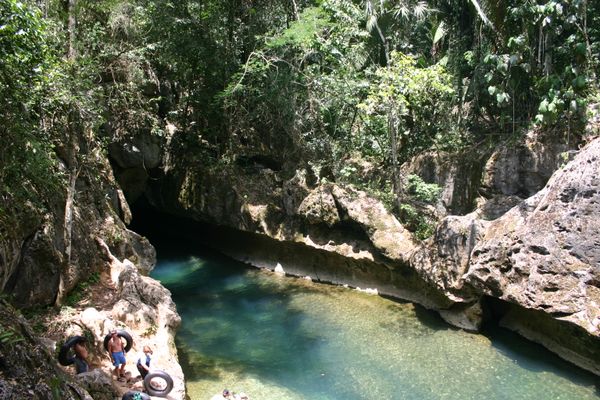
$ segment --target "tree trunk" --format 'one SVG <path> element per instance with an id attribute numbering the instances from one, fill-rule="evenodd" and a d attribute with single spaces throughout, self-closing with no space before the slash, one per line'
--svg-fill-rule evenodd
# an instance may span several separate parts
<path id="1" fill-rule="evenodd" d="M 388 101 L 387 119 L 388 125 L 388 132 L 390 144 L 390 152 L 392 164 L 392 187 L 397 207 L 399 207 L 404 198 L 404 186 L 399 168 L 398 161 L 397 120 L 395 105 L 395 102 L 393 98 L 389 98 Z M 388 71 L 388 78 L 391 74 L 389 72 L 391 68 L 391 54 L 388 41 L 376 20 L 373 26 L 374 26 L 380 38 L 383 48 L 385 57 L 386 67 Z"/>
<path id="2" fill-rule="evenodd" d="M 297 5 L 295 0 L 291 0 L 293 13 L 294 18 L 296 21 L 299 20 L 299 14 Z"/>
<path id="3" fill-rule="evenodd" d="M 393 99 L 390 99 L 388 105 L 388 129 L 390 144 L 390 151 L 392 163 L 392 186 L 394 195 L 396 202 L 396 206 L 399 207 L 404 198 L 404 185 L 401 178 L 401 174 L 399 168 L 398 157 L 397 120 L 395 106 Z"/>
<path id="4" fill-rule="evenodd" d="M 547 77 L 552 73 L 553 68 L 552 57 L 553 35 L 551 30 L 549 29 L 545 36 L 544 43 L 544 72 Z"/>
<path id="5" fill-rule="evenodd" d="M 71 266 L 72 246 L 72 238 L 73 210 L 76 192 L 75 188 L 79 173 L 77 158 L 77 154 L 79 150 L 78 139 L 78 132 L 77 128 L 80 119 L 72 117 L 76 111 L 71 111 L 69 118 L 69 128 L 68 126 L 69 136 L 68 164 L 69 172 L 69 183 L 67 190 L 64 215 L 63 228 L 64 258 L 56 301 L 57 306 L 61 304 L 67 293 L 65 279 L 67 278 L 69 270 Z"/>
<path id="6" fill-rule="evenodd" d="M 67 0 L 67 10 L 68 16 L 67 27 L 68 39 L 67 58 L 71 61 L 75 59 L 76 55 L 75 45 L 76 23 L 76 18 L 75 11 L 77 0 Z"/>

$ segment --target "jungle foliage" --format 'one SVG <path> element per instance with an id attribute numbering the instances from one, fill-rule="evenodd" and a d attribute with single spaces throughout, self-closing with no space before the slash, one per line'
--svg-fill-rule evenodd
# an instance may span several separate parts
<path id="1" fill-rule="evenodd" d="M 114 141 L 144 133 L 164 138 L 169 123 L 178 132 L 169 142 L 182 162 L 199 162 L 206 165 L 229 165 L 244 157 L 262 156 L 284 171 L 298 164 L 309 165 L 316 171 L 331 171 L 328 177 L 360 186 L 389 199 L 394 208 L 412 196 L 407 178 L 399 173 L 401 163 L 425 151 L 454 151 L 487 140 L 507 140 L 536 125 L 569 140 L 582 134 L 587 102 L 598 100 L 597 71 L 600 51 L 600 3 L 587 0 L 383 0 L 22 0 L 0 1 L 0 95 L 4 106 L 0 114 L 0 217 L 3 230 L 26 212 L 25 203 L 43 207 L 41 194 L 89 166 L 89 155 Z"/>

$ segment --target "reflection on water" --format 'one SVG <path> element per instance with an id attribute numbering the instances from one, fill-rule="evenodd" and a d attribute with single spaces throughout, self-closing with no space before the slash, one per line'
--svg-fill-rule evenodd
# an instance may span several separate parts
<path id="1" fill-rule="evenodd" d="M 564 362 L 541 348 L 505 331 L 492 332 L 491 337 L 470 334 L 449 327 L 433 313 L 408 303 L 400 303 L 343 288 L 309 282 L 301 279 L 281 277 L 269 272 L 250 269 L 230 259 L 209 253 L 193 256 L 165 254 L 159 247 L 159 262 L 152 275 L 170 289 L 183 322 L 177 336 L 179 355 L 188 383 L 188 391 L 193 400 L 208 399 L 225 388 L 248 393 L 253 400 L 308 399 L 313 400 L 340 399 L 595 399 L 599 397 L 594 377 Z"/>

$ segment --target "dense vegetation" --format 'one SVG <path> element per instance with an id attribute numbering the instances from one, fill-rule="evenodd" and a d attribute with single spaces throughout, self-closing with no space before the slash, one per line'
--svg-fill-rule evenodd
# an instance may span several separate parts
<path id="1" fill-rule="evenodd" d="M 332 179 L 358 184 L 400 206 L 409 194 L 428 189 L 422 181 L 400 175 L 399 165 L 417 154 L 430 150 L 458 151 L 488 140 L 499 141 L 514 138 L 533 127 L 542 127 L 561 140 L 572 141 L 581 136 L 588 103 L 598 102 L 597 70 L 600 56 L 600 3 L 587 0 L 432 0 L 428 1 L 314 0 L 0 0 L 0 96 L 3 106 L 0 115 L 0 234 L 7 235 L 13 222 L 44 209 L 44 194 L 67 182 L 87 167 L 88 156 L 111 142 L 142 133 L 165 137 L 173 125 L 177 133 L 170 143 L 174 151 L 181 149 L 181 162 L 199 162 L 205 165 L 232 165 L 242 158 L 261 156 L 284 170 L 300 163 Z"/>

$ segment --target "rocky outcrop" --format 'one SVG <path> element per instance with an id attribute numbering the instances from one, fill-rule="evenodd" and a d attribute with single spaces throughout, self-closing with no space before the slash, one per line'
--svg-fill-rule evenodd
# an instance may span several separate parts
<path id="1" fill-rule="evenodd" d="M 423 244 L 412 256 L 410 264 L 422 278 L 444 293 L 447 298 L 456 303 L 448 309 L 440 310 L 442 317 L 451 324 L 468 330 L 475 331 L 479 330 L 483 320 L 483 313 L 480 303 L 480 295 L 467 286 L 465 286 L 464 275 L 468 270 L 471 262 L 471 252 L 484 234 L 487 223 L 479 218 L 479 214 L 474 212 L 465 216 L 451 216 L 444 219 L 437 227 L 434 236 Z"/>
<path id="2" fill-rule="evenodd" d="M 442 288 L 445 295 L 457 302 L 471 302 L 477 299 L 478 295 L 470 292 L 465 288 L 463 275 L 468 271 L 471 260 L 471 252 L 483 235 L 486 228 L 486 222 L 479 219 L 477 213 L 472 213 L 465 216 L 451 216 L 444 219 L 437 227 L 434 236 L 425 243 L 414 254 L 411 260 L 411 264 L 423 278 L 429 281 L 436 286 Z"/>
<path id="3" fill-rule="evenodd" d="M 600 331 L 598 327 L 600 323 L 600 225 L 593 216 L 600 212 L 600 140 L 594 140 L 587 146 L 567 165 L 554 173 L 544 189 L 504 213 L 500 208 L 494 211 L 501 216 L 493 221 L 486 221 L 492 207 L 489 202 L 482 203 L 483 207 L 468 215 L 447 217 L 438 225 L 435 236 L 414 253 L 411 264 L 423 278 L 443 291 L 447 297 L 459 303 L 452 308 L 481 304 L 482 300 L 495 304 L 493 313 L 500 319 L 500 323 L 545 346 L 568 360 L 599 375 Z M 499 183 L 497 189 L 502 190 L 516 187 L 506 179 L 506 187 L 499 184 L 505 181 L 486 176 L 486 181 Z M 476 327 L 482 322 L 476 318 L 483 318 L 483 314 L 475 312 L 467 318 Z"/>
<path id="4" fill-rule="evenodd" d="M 421 177 L 425 182 L 434 183 L 441 187 L 440 202 L 444 214 L 450 214 L 463 215 L 473 211 L 479 195 L 478 191 L 483 171 L 483 166 L 489 155 L 484 151 L 473 151 L 466 154 L 455 155 L 440 153 L 425 153 L 416 157 L 403 167 L 407 174 L 415 174 Z"/>
<path id="5" fill-rule="evenodd" d="M 411 233 L 406 230 L 391 213 L 387 211 L 381 202 L 369 196 L 363 192 L 350 189 L 345 190 L 338 186 L 334 186 L 331 191 L 335 197 L 336 204 L 339 204 L 341 209 L 348 219 L 359 226 L 367 234 L 370 241 L 373 245 L 381 254 L 387 258 L 404 263 L 408 262 L 411 254 L 416 248 L 416 244 Z"/>
<path id="6" fill-rule="evenodd" d="M 74 377 L 77 382 L 88 392 L 93 400 L 112 400 L 116 398 L 120 398 L 121 394 L 118 387 L 114 385 L 109 374 L 104 371 L 99 369 L 95 369 L 84 373 L 79 374 Z"/>
<path id="7" fill-rule="evenodd" d="M 600 221 L 592 216 L 600 214 L 600 139 L 591 143 L 568 165 L 553 176 L 546 188 L 513 209 L 501 218 L 491 223 L 481 241 L 473 250 L 471 264 L 465 280 L 484 293 L 533 309 L 540 310 L 577 324 L 587 329 L 591 328 L 593 318 L 600 315 Z"/>
<path id="8" fill-rule="evenodd" d="M 119 398 L 125 392 L 132 389 L 143 390 L 143 381 L 135 379 L 139 374 L 135 366 L 136 358 L 142 351 L 142 346 L 149 345 L 153 350 L 152 368 L 167 372 L 173 378 L 174 386 L 168 397 L 172 399 L 182 399 L 186 398 L 183 372 L 178 363 L 177 352 L 174 340 L 175 333 L 181 322 L 169 292 L 154 279 L 141 275 L 137 267 L 129 259 L 119 260 L 112 255 L 108 247 L 102 240 L 98 238 L 98 246 L 103 250 L 104 268 L 100 281 L 91 291 L 90 297 L 86 303 L 90 305 L 76 308 L 66 315 L 52 317 L 52 323 L 56 325 L 60 321 L 58 331 L 51 333 L 61 339 L 76 335 L 80 335 L 88 338 L 90 372 L 75 376 L 77 380 L 96 399 L 113 399 L 117 392 Z M 127 355 L 126 375 L 132 380 L 126 383 L 117 382 L 112 374 L 114 368 L 108 358 L 103 344 L 105 336 L 111 329 L 122 329 L 127 331 L 133 339 L 133 347 Z M 67 372 L 72 367 L 66 367 Z"/>
<path id="9" fill-rule="evenodd" d="M 503 145 L 496 149 L 486 161 L 482 177 L 480 192 L 487 194 L 498 194 L 506 196 L 517 196 L 524 198 L 532 196 L 544 187 L 552 175 L 565 160 L 563 154 L 567 154 L 569 147 L 565 142 L 558 143 L 549 141 L 542 141 L 531 134 L 524 142 L 511 145 Z"/>
<path id="10" fill-rule="evenodd" d="M 27 321 L 2 299 L 0 299 L 0 357 L 3 361 L 0 365 L 0 399 L 37 399 L 42 400 L 54 398 L 69 400 L 93 400 L 89 392 L 85 390 L 83 385 L 78 384 L 75 380 L 58 367 L 54 357 L 32 332 Z M 113 396 L 117 393 L 113 392 Z"/>
<path id="11" fill-rule="evenodd" d="M 147 239 L 127 229 L 124 223 L 131 221 L 131 213 L 123 193 L 116 183 L 107 160 L 95 151 L 86 156 L 93 169 L 87 165 L 74 175 L 71 187 L 65 182 L 58 184 L 55 195 L 44 207 L 31 205 L 31 214 L 21 220 L 8 235 L 0 234 L 0 289 L 17 306 L 26 308 L 53 305 L 61 307 L 47 311 L 49 320 L 39 324 L 48 328 L 41 335 L 45 336 L 46 346 L 38 345 L 25 320 L 3 328 L 1 332 L 15 332 L 0 341 L 3 359 L 12 360 L 4 367 L 0 383 L 0 398 L 54 398 L 69 399 L 118 399 L 125 388 L 110 377 L 111 366 L 102 345 L 104 337 L 111 327 L 126 328 L 135 340 L 132 359 L 144 344 L 153 345 L 156 358 L 155 367 L 163 369 L 173 377 L 176 385 L 171 393 L 171 399 L 185 399 L 184 376 L 178 362 L 173 338 L 180 321 L 168 291 L 146 276 L 155 265 L 155 251 Z M 55 346 L 73 334 L 83 334 L 94 341 L 89 355 L 92 371 L 69 379 L 72 367 L 60 368 L 54 354 Z M 84 303 L 72 304 L 85 289 L 94 292 Z M 128 367 L 132 377 L 138 374 L 131 358 Z M 63 306 L 71 293 L 76 294 L 68 300 L 72 307 Z M 94 285 L 99 275 L 102 282 Z"/>
<path id="12" fill-rule="evenodd" d="M 491 151 L 473 149 L 467 154 L 452 155 L 441 153 L 426 153 L 417 157 L 404 167 L 407 173 L 415 173 L 427 182 L 435 183 L 442 187 L 440 203 L 447 214 L 464 215 L 477 209 L 482 218 L 490 220 L 497 218 L 526 198 L 541 190 L 554 172 L 570 158 L 569 146 L 563 141 L 558 142 L 553 138 L 544 138 L 538 133 L 532 132 L 521 142 L 501 145 Z"/>
<path id="13" fill-rule="evenodd" d="M 473 250 L 470 267 L 465 277 L 467 283 L 482 293 L 520 306 L 527 310 L 535 310 L 553 318 L 554 322 L 567 322 L 580 327 L 582 333 L 562 343 L 565 358 L 571 352 L 580 353 L 582 349 L 594 348 L 595 362 L 592 358 L 584 366 L 600 375 L 600 367 L 597 363 L 600 346 L 600 334 L 598 327 L 600 315 L 600 223 L 596 217 L 600 212 L 600 140 L 595 140 L 585 147 L 575 159 L 553 175 L 545 188 L 490 224 L 481 240 Z M 548 331 L 537 330 L 535 339 L 545 344 L 557 340 L 557 327 L 547 323 Z M 590 347 L 589 339 L 583 341 L 576 339 L 589 336 L 595 337 L 595 344 Z M 525 333 L 525 328 L 516 328 L 518 318 L 512 317 L 510 325 Z M 549 348 L 558 349 L 558 344 L 548 344 Z M 535 331 L 528 322 L 530 332 Z"/>
<path id="14" fill-rule="evenodd" d="M 118 182 L 125 190 L 125 195 L 129 202 L 135 201 L 145 190 L 147 183 L 151 176 L 151 171 L 155 170 L 160 164 L 162 160 L 162 141 L 160 137 L 146 132 L 139 132 L 136 136 L 130 139 L 111 143 L 108 148 L 109 152 L 109 156 L 113 163 L 113 169 Z"/>
<path id="15" fill-rule="evenodd" d="M 447 309 L 454 303 L 407 265 L 417 246 L 411 235 L 382 204 L 362 191 L 329 183 L 311 187 L 306 178 L 307 173 L 300 171 L 288 181 L 284 181 L 273 171 L 264 168 L 250 175 L 243 170 L 218 174 L 207 171 L 201 174 L 198 170 L 170 171 L 174 174 L 163 183 L 163 187 L 154 188 L 152 202 L 160 209 L 198 221 L 211 224 L 210 233 L 203 241 L 237 259 L 261 267 L 273 270 L 279 265 L 286 273 L 299 276 L 308 276 L 316 280 L 358 287 L 376 288 L 380 293 L 417 302 L 433 309 Z"/>
<path id="16" fill-rule="evenodd" d="M 68 224 L 65 218 L 66 190 L 57 192 L 45 212 L 36 211 L 38 217 L 22 221 L 10 235 L 0 236 L 0 291 L 12 295 L 15 305 L 26 307 L 33 305 L 46 305 L 62 302 L 65 295 L 75 288 L 78 283 L 85 280 L 100 268 L 101 262 L 99 258 L 100 251 L 94 238 L 103 238 L 110 247 L 112 252 L 123 258 L 128 258 L 139 263 L 142 269 L 147 270 L 152 266 L 144 264 L 146 259 L 153 257 L 154 250 L 144 238 L 126 229 L 125 225 L 121 218 L 130 214 L 129 208 L 113 178 L 106 160 L 99 157 L 96 161 L 98 169 L 95 176 L 80 174 L 75 182 L 73 201 L 70 210 L 72 217 Z"/>

